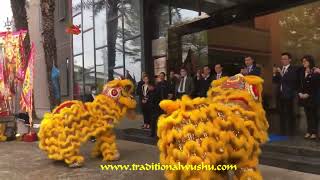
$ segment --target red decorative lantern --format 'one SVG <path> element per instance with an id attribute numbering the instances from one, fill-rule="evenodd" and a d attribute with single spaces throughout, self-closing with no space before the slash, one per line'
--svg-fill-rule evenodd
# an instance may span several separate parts
<path id="1" fill-rule="evenodd" d="M 77 35 L 81 33 L 80 26 L 81 25 L 73 25 L 73 24 L 69 26 L 66 28 L 66 33 L 70 34 Z"/>

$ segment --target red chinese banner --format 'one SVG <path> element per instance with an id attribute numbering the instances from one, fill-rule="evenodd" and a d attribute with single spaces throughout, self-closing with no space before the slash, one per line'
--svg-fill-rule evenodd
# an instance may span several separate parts
<path id="1" fill-rule="evenodd" d="M 28 62 L 28 66 L 25 72 L 25 73 L 22 90 L 21 95 L 21 100 L 20 105 L 21 103 L 21 109 L 25 111 L 30 113 L 32 112 L 33 96 L 33 88 L 34 70 L 35 52 L 35 48 L 33 43 L 31 46 L 31 50 L 29 56 Z"/>
<path id="2" fill-rule="evenodd" d="M 15 94 L 15 90 L 16 80 L 18 80 L 22 81 L 24 76 L 23 74 L 23 70 L 25 61 L 23 45 L 23 42 L 27 31 L 21 30 L 20 31 L 14 32 L 1 32 L 0 35 L 0 44 L 2 45 L 3 51 L 3 62 L 2 71 L 4 84 L 9 88 L 10 96 L 14 95 Z"/>

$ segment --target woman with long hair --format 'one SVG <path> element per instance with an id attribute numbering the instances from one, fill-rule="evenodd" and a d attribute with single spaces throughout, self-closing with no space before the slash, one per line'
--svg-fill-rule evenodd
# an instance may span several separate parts
<path id="1" fill-rule="evenodd" d="M 317 138 L 318 130 L 318 126 L 316 114 L 316 104 L 315 99 L 317 84 L 317 76 L 313 71 L 315 67 L 315 63 L 313 57 L 309 55 L 305 55 L 301 60 L 303 66 L 303 70 L 300 73 L 300 85 L 298 91 L 299 104 L 304 107 L 304 111 L 306 115 L 307 121 L 307 132 L 304 137 L 308 139 L 315 139 Z"/>
<path id="2" fill-rule="evenodd" d="M 150 82 L 149 76 L 146 73 L 143 77 L 143 84 L 142 84 L 140 89 L 138 89 L 140 96 L 140 98 L 139 98 L 141 106 L 144 119 L 144 123 L 142 127 L 144 129 L 150 129 L 150 124 L 152 116 L 152 94 L 154 90 L 154 87 Z"/>

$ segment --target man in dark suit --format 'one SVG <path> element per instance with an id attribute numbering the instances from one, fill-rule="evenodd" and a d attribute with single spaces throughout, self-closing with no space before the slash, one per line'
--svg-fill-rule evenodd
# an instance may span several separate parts
<path id="1" fill-rule="evenodd" d="M 250 56 L 246 56 L 244 61 L 245 65 L 245 67 L 242 71 L 241 73 L 244 75 L 251 75 L 260 76 L 261 74 L 261 70 L 260 68 L 256 66 L 254 59 Z"/>
<path id="2" fill-rule="evenodd" d="M 223 66 L 220 64 L 216 64 L 214 68 L 215 72 L 215 74 L 213 76 L 213 80 L 217 80 L 223 77 L 227 76 L 227 74 L 223 72 Z"/>
<path id="3" fill-rule="evenodd" d="M 296 96 L 296 92 L 298 83 L 298 75 L 297 68 L 291 65 L 291 61 L 292 57 L 289 53 L 283 53 L 281 56 L 281 63 L 283 67 L 281 68 L 274 68 L 273 73 L 273 81 L 279 84 L 278 95 L 279 104 L 280 118 L 280 122 L 281 134 L 293 136 L 295 131 L 295 123 L 294 100 Z"/>
<path id="4" fill-rule="evenodd" d="M 177 98 L 181 98 L 184 94 L 185 95 L 191 96 L 194 90 L 194 83 L 192 78 L 188 76 L 187 71 L 185 68 L 181 68 L 180 71 L 180 79 L 176 86 Z"/>
<path id="5" fill-rule="evenodd" d="M 209 66 L 207 65 L 203 67 L 203 76 L 198 82 L 198 87 L 196 87 L 198 92 L 196 94 L 200 97 L 205 97 L 207 96 L 207 92 L 210 86 L 213 79 L 212 75 L 211 74 L 211 70 Z"/>

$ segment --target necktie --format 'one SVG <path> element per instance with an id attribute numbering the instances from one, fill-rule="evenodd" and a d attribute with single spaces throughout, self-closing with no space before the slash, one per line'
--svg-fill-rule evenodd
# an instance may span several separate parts
<path id="1" fill-rule="evenodd" d="M 182 77 L 180 84 L 180 92 L 183 93 L 184 93 L 185 89 L 185 77 Z"/>
<path id="2" fill-rule="evenodd" d="M 217 77 L 217 79 L 220 79 L 220 74 L 218 74 Z"/>
<path id="3" fill-rule="evenodd" d="M 286 73 L 287 69 L 286 67 L 283 67 L 282 71 L 282 75 L 284 75 Z"/>

